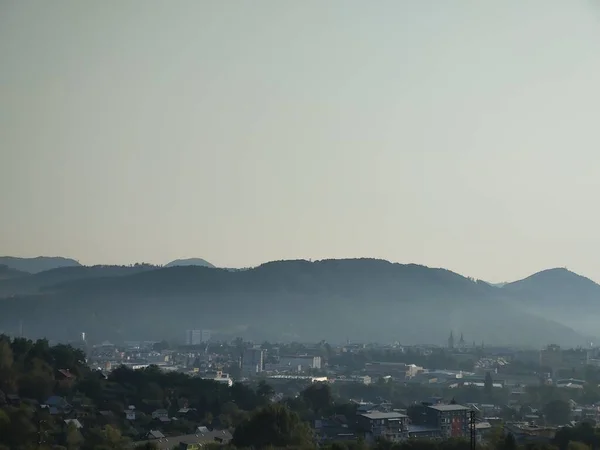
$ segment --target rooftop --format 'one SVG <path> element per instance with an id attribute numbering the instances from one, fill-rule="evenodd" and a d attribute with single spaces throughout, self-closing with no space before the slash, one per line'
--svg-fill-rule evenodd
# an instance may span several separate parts
<path id="1" fill-rule="evenodd" d="M 371 420 L 390 419 L 396 419 L 405 418 L 409 417 L 407 415 L 396 412 L 370 412 L 372 413 L 368 413 L 360 414 L 360 415 L 367 418 Z"/>
<path id="2" fill-rule="evenodd" d="M 467 407 L 462 405 L 454 404 L 440 404 L 436 405 L 432 405 L 428 407 L 441 412 L 458 411 L 467 411 L 471 409 Z"/>

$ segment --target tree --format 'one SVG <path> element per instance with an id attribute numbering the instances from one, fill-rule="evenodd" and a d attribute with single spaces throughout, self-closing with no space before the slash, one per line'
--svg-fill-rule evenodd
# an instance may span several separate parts
<path id="1" fill-rule="evenodd" d="M 13 368 L 13 352 L 9 341 L 3 337 L 0 337 L 0 390 L 13 391 L 15 388 L 15 380 Z"/>
<path id="2" fill-rule="evenodd" d="M 256 392 L 259 398 L 264 402 L 268 402 L 274 394 L 275 392 L 273 388 L 273 387 L 268 384 L 263 380 L 259 382 Z"/>
<path id="3" fill-rule="evenodd" d="M 72 422 L 68 426 L 65 439 L 67 448 L 69 450 L 74 450 L 79 449 L 83 441 L 83 437 L 77 428 Z"/>
<path id="4" fill-rule="evenodd" d="M 560 400 L 553 400 L 546 404 L 543 409 L 544 415 L 546 419 L 550 424 L 557 425 L 564 425 L 571 421 L 571 410 L 570 405 L 566 401 Z"/>
<path id="5" fill-rule="evenodd" d="M 153 442 L 146 442 L 146 443 L 138 445 L 135 448 L 135 450 L 159 450 L 159 448 L 157 444 Z"/>
<path id="6" fill-rule="evenodd" d="M 306 388 L 301 394 L 306 403 L 316 412 L 320 412 L 333 404 L 333 396 L 331 390 L 330 385 L 325 383 L 315 383 Z"/>
<path id="7" fill-rule="evenodd" d="M 277 448 L 310 446 L 312 443 L 312 433 L 307 424 L 301 421 L 298 415 L 282 405 L 278 404 L 270 404 L 256 411 L 250 418 L 239 425 L 236 429 L 233 438 L 233 443 L 236 447 L 241 448 L 253 447 L 258 448 L 265 448 L 271 446 Z"/>
<path id="8" fill-rule="evenodd" d="M 572 441 L 570 442 L 569 443 L 567 449 L 570 450 L 590 450 L 590 446 L 589 446 L 582 442 Z"/>
<path id="9" fill-rule="evenodd" d="M 517 445 L 516 440 L 513 434 L 512 433 L 508 433 L 504 439 L 503 443 L 502 444 L 502 450 L 515 450 L 517 449 Z"/>

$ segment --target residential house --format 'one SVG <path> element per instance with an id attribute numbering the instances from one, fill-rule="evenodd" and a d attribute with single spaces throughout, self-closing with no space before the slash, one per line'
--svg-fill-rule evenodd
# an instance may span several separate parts
<path id="1" fill-rule="evenodd" d="M 169 417 L 168 411 L 165 409 L 158 409 L 152 412 L 152 419 L 164 419 Z"/>
<path id="2" fill-rule="evenodd" d="M 71 406 L 64 397 L 56 396 L 51 396 L 43 403 L 48 407 L 50 414 L 55 415 L 62 414 L 66 414 L 70 412 L 72 408 Z"/>
<path id="3" fill-rule="evenodd" d="M 136 419 L 136 411 L 135 406 L 131 405 L 124 411 L 126 419 L 126 420 L 133 421 L 137 420 Z"/>
<path id="4" fill-rule="evenodd" d="M 157 430 L 150 430 L 145 437 L 149 440 L 160 439 L 164 439 L 165 437 L 163 433 Z"/>
<path id="5" fill-rule="evenodd" d="M 371 412 L 369 413 L 359 414 L 357 418 L 357 427 L 360 432 L 363 433 L 366 441 L 372 442 L 379 438 L 382 438 L 393 442 L 397 442 L 408 437 L 408 416 L 397 412 Z"/>
<path id="6" fill-rule="evenodd" d="M 67 426 L 71 425 L 71 424 L 75 426 L 75 428 L 79 430 L 83 428 L 83 426 L 79 420 L 77 419 L 67 419 L 63 421 Z"/>
<path id="7" fill-rule="evenodd" d="M 353 430 L 349 429 L 346 418 L 343 416 L 332 416 L 331 418 L 315 420 L 314 428 L 316 440 L 320 443 L 331 441 L 350 441 L 358 439 L 357 435 Z"/>
<path id="8" fill-rule="evenodd" d="M 205 433 L 198 433 L 194 434 L 168 437 L 153 438 L 140 442 L 135 442 L 134 446 L 141 446 L 151 441 L 156 446 L 158 450 L 171 450 L 175 448 L 179 450 L 200 450 L 205 444 L 219 444 L 226 445 L 232 440 L 232 436 L 230 432 L 225 430 L 215 430 Z"/>

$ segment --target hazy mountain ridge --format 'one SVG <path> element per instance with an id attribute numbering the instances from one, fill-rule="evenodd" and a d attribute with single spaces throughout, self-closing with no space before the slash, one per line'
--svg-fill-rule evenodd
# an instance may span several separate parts
<path id="1" fill-rule="evenodd" d="M 358 340 L 443 343 L 451 330 L 465 333 L 466 339 L 493 343 L 542 345 L 549 342 L 581 344 L 585 338 L 566 326 L 539 317 L 519 307 L 518 297 L 512 297 L 510 291 L 466 278 L 450 271 L 411 264 L 406 265 L 371 259 L 298 261 L 276 261 L 242 271 L 193 266 L 162 268 L 150 266 L 78 268 L 60 269 L 27 277 L 21 281 L 19 296 L 0 301 L 0 329 L 9 330 L 22 320 L 39 333 L 61 340 L 85 330 L 89 336 L 99 335 L 99 339 L 180 338 L 185 328 L 200 327 L 216 330 L 234 327 L 251 330 L 255 339 L 278 339 L 292 335 L 305 340 L 325 339 L 342 341 L 346 336 Z M 0 282 L 0 292 L 4 292 L 12 280 L 6 280 Z"/>
<path id="2" fill-rule="evenodd" d="M 26 258 L 7 256 L 2 256 L 0 259 L 0 265 L 5 265 L 13 269 L 24 272 L 33 273 L 37 273 L 58 268 L 67 267 L 80 266 L 80 263 L 74 259 L 61 257 L 48 257 L 42 256 L 31 258 Z"/>
<path id="3" fill-rule="evenodd" d="M 597 325 L 600 319 L 600 286 L 590 279 L 563 268 L 555 268 L 539 272 L 521 280 L 507 284 L 501 288 L 509 296 L 519 301 L 521 307 L 529 311 L 551 320 L 557 320 L 591 335 L 600 334 Z"/>
<path id="4" fill-rule="evenodd" d="M 9 280 L 4 280 L 0 285 L 0 297 L 4 296 L 8 296 L 39 293 L 49 289 L 59 289 L 62 284 L 78 280 L 91 280 L 97 278 L 106 278 L 124 276 L 155 269 L 155 266 L 145 265 L 136 265 L 132 266 L 77 266 L 57 268 L 46 271 L 33 274 L 25 273 L 19 277 L 14 277 Z"/>
<path id="5" fill-rule="evenodd" d="M 1 265 L 0 263 L 0 280 L 6 280 L 18 278 L 30 275 L 28 272 L 25 272 L 17 270 L 6 265 Z"/>
<path id="6" fill-rule="evenodd" d="M 185 259 L 178 259 L 170 262 L 165 265 L 165 267 L 191 266 L 195 266 L 208 267 L 214 268 L 215 266 L 209 262 L 201 258 L 189 258 Z"/>

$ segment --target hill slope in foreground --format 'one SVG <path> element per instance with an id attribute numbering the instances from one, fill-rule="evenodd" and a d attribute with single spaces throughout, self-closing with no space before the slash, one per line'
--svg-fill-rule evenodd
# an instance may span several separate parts
<path id="1" fill-rule="evenodd" d="M 147 266 L 125 268 L 103 267 L 58 269 L 12 280 L 0 281 L 0 291 L 6 297 L 0 303 L 0 329 L 10 333 L 22 319 L 28 333 L 62 340 L 76 337 L 82 330 L 94 339 L 182 339 L 184 331 L 191 328 L 212 329 L 215 336 L 230 337 L 241 335 L 253 339 L 314 341 L 324 339 L 339 343 L 347 338 L 364 341 L 399 341 L 403 343 L 444 343 L 451 330 L 462 333 L 469 342 L 539 346 L 552 342 L 568 345 L 581 345 L 586 338 L 564 325 L 520 308 L 518 292 L 474 281 L 447 270 L 414 265 L 393 264 L 382 260 L 354 259 L 344 260 L 270 262 L 249 270 L 233 272 L 228 270 L 194 266 L 163 268 Z"/>

